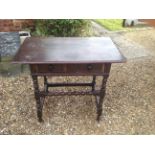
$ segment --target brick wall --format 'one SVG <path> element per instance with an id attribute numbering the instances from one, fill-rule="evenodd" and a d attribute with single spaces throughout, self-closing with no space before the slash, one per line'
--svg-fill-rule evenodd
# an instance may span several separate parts
<path id="1" fill-rule="evenodd" d="M 30 19 L 17 19 L 16 20 L 14 19 L 1 20 L 0 18 L 0 32 L 9 32 L 16 31 L 20 31 L 26 28 L 31 28 L 31 30 L 34 26 L 34 20 Z"/>

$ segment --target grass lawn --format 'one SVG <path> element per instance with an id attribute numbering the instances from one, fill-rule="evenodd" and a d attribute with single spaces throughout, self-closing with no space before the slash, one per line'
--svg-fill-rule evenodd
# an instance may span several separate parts
<path id="1" fill-rule="evenodd" d="M 113 31 L 126 29 L 127 28 L 123 28 L 122 25 L 123 19 L 95 19 L 94 21 L 103 26 L 107 29 Z"/>

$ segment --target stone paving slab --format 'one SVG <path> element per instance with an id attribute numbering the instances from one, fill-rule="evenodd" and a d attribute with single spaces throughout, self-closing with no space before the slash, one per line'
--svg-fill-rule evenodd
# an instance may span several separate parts
<path id="1" fill-rule="evenodd" d="M 111 36 L 112 39 L 119 49 L 124 55 L 127 59 L 132 59 L 144 57 L 149 56 L 151 56 L 150 52 L 142 46 L 141 45 L 136 43 L 136 42 L 131 41 L 126 38 L 125 37 L 118 34 Z"/>
<path id="2" fill-rule="evenodd" d="M 2 57 L 9 56 L 14 56 L 20 46 L 20 40 L 19 33 L 17 32 L 0 32 L 0 53 Z"/>
<path id="3" fill-rule="evenodd" d="M 122 52 L 127 59 L 132 59 L 141 58 L 149 56 L 155 56 L 155 54 L 150 52 L 149 51 L 149 50 L 134 41 L 130 40 L 125 36 L 123 35 L 126 33 L 131 33 L 127 31 L 110 31 L 106 29 L 100 25 L 94 22 L 92 22 L 92 24 L 94 31 L 94 35 L 99 37 L 102 36 L 110 36 L 120 51 L 121 52 Z M 149 27 L 143 28 L 135 28 L 131 31 L 134 32 L 135 30 L 135 32 L 139 31 L 140 34 L 141 30 L 143 30 L 144 31 L 151 30 L 154 28 Z"/>

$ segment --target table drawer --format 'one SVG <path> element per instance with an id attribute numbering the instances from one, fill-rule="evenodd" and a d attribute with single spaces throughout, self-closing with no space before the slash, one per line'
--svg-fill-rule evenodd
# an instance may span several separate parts
<path id="1" fill-rule="evenodd" d="M 34 73 L 62 73 L 66 71 L 63 69 L 65 69 L 63 65 L 59 64 L 33 64 L 35 65 L 31 65 L 31 71 Z"/>
<path id="2" fill-rule="evenodd" d="M 86 74 L 101 73 L 105 72 L 104 71 L 104 65 L 102 64 L 73 64 L 71 65 L 67 65 L 67 73 L 70 73 L 81 74 L 79 73 Z"/>
<path id="3" fill-rule="evenodd" d="M 31 69 L 32 73 L 39 73 L 56 74 L 65 74 L 70 75 L 68 74 L 74 75 L 85 74 L 85 75 L 102 74 L 104 71 L 104 64 L 33 64 L 32 66 L 31 64 Z"/>

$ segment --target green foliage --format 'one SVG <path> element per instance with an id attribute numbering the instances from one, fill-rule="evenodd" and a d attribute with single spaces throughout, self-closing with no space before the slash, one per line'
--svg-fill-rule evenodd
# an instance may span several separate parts
<path id="1" fill-rule="evenodd" d="M 42 36 L 52 36 L 50 35 L 57 36 L 61 36 L 65 37 L 70 36 L 80 36 L 88 32 L 89 30 L 90 22 L 89 20 L 77 19 L 39 19 L 35 21 L 35 32 L 34 30 L 33 35 Z"/>
<path id="2" fill-rule="evenodd" d="M 114 31 L 119 30 L 121 30 L 126 29 L 122 27 L 122 24 L 123 20 L 121 19 L 95 19 L 95 21 L 101 25 L 109 30 Z"/>

